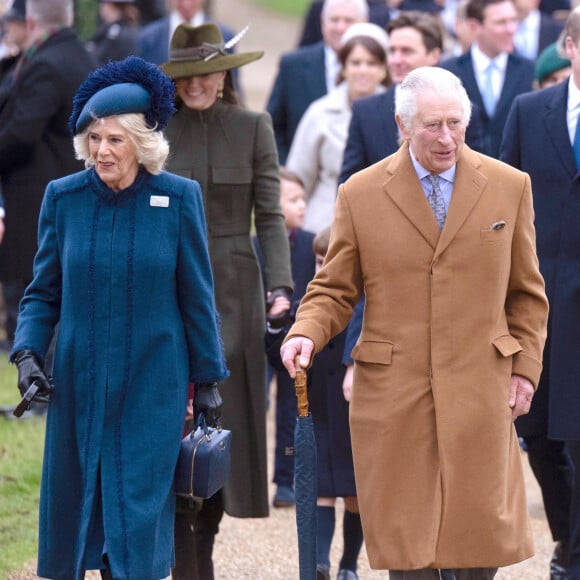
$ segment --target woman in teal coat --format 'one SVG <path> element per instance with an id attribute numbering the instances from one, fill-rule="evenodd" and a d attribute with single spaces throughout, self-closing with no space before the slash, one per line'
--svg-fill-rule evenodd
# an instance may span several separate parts
<path id="1" fill-rule="evenodd" d="M 202 188 L 207 219 L 209 247 L 215 283 L 217 309 L 221 316 L 226 357 L 232 376 L 220 386 L 224 401 L 221 423 L 232 431 L 232 454 L 231 477 L 223 491 L 204 503 L 196 522 L 184 522 L 184 532 L 195 525 L 197 537 L 189 542 L 177 534 L 180 524 L 176 526 L 176 568 L 173 580 L 213 579 L 211 556 L 215 535 L 224 510 L 233 517 L 264 517 L 268 515 L 268 478 L 267 469 L 265 387 L 266 364 L 263 342 L 265 330 L 265 307 L 261 274 L 251 240 L 252 219 L 265 259 L 265 278 L 268 291 L 288 294 L 292 286 L 289 246 L 280 204 L 278 159 L 270 117 L 265 113 L 252 112 L 238 105 L 232 87 L 231 70 L 261 57 L 261 52 L 229 54 L 218 27 L 210 23 L 195 27 L 184 24 L 178 26 L 172 38 L 169 62 L 162 66 L 165 73 L 175 80 L 178 110 L 168 125 L 166 134 L 172 148 L 168 166 L 170 171 L 199 181 Z M 180 562 L 190 563 L 195 539 L 198 571 L 181 569 Z"/>
<path id="2" fill-rule="evenodd" d="M 87 170 L 49 183 L 44 197 L 39 224 L 39 249 L 35 261 L 34 278 L 22 301 L 12 358 L 18 366 L 20 390 L 25 391 L 35 379 L 42 396 L 49 399 L 41 495 L 38 575 L 56 580 L 82 579 L 86 569 L 101 569 L 104 578 L 123 580 L 156 580 L 168 576 L 173 563 L 174 475 L 187 403 L 188 381 L 197 383 L 195 405 L 210 415 L 219 413 L 219 396 L 215 382 L 228 376 L 216 314 L 201 192 L 197 183 L 161 171 L 169 148 L 161 132 L 173 110 L 171 81 L 156 68 L 133 56 L 92 72 L 75 97 L 71 126 L 78 157 L 85 159 Z M 54 361 L 54 391 L 41 370 L 56 324 L 60 323 Z"/>

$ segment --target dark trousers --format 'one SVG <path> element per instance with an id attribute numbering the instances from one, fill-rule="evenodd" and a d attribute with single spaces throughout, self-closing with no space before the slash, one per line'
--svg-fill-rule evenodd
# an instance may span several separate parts
<path id="1" fill-rule="evenodd" d="M 580 441 L 567 441 L 566 446 L 574 467 L 574 472 L 572 488 L 572 495 L 570 515 L 570 534 L 569 557 L 568 580 L 580 580 L 580 472 Z"/>
<path id="2" fill-rule="evenodd" d="M 223 499 L 220 491 L 210 498 L 202 502 L 201 507 L 193 505 L 188 506 L 187 502 L 179 501 L 176 512 L 176 523 L 174 531 L 176 565 L 172 572 L 172 580 L 214 580 L 213 560 L 212 560 L 214 541 L 224 512 Z"/>
<path id="3" fill-rule="evenodd" d="M 570 527 L 570 511 L 572 491 L 573 466 L 564 442 L 560 441 L 549 440 L 545 434 L 530 436 L 524 436 L 530 467 L 540 487 L 547 519 L 554 541 L 568 540 Z"/>
<path id="4" fill-rule="evenodd" d="M 297 412 L 297 401 L 294 383 L 287 373 L 277 372 L 276 421 L 276 438 L 273 482 L 278 485 L 293 487 L 294 483 L 294 458 L 293 454 L 294 434 Z"/>

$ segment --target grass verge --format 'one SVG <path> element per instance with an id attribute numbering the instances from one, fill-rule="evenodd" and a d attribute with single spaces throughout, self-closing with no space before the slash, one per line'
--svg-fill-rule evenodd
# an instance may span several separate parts
<path id="1" fill-rule="evenodd" d="M 37 536 L 39 493 L 45 424 L 44 419 L 36 417 L 16 420 L 0 418 L 0 547 L 0 578 L 7 578 L 10 572 L 21 570 L 26 562 L 33 560 L 37 553 Z M 16 388 L 16 369 L 9 364 L 5 355 L 0 355 L 0 405 L 15 405 L 19 400 Z"/>
<path id="2" fill-rule="evenodd" d="M 257 0 L 257 3 L 271 10 L 291 16 L 296 17 L 302 17 L 306 14 L 308 6 L 310 5 L 310 0 Z"/>

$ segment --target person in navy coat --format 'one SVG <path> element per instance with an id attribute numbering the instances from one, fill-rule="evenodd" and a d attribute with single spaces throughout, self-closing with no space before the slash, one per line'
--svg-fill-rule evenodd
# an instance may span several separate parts
<path id="1" fill-rule="evenodd" d="M 306 46 L 318 42 L 322 40 L 321 14 L 324 0 L 314 0 L 310 5 L 304 19 L 303 31 L 299 42 L 299 46 Z M 369 12 L 368 17 L 369 22 L 375 23 L 385 29 L 390 19 L 390 10 L 385 0 L 367 0 Z"/>
<path id="2" fill-rule="evenodd" d="M 528 173 L 532 182 L 538 257 L 550 305 L 547 342 L 544 351 L 543 369 L 537 393 L 529 416 L 516 422 L 518 433 L 526 442 L 530 463 L 540 484 L 552 534 L 557 543 L 554 563 L 564 568 L 557 577 L 552 569 L 552 579 L 580 580 L 580 477 L 573 476 L 573 486 L 570 492 L 571 467 L 563 449 L 564 441 L 577 471 L 580 467 L 580 391 L 578 387 L 580 340 L 580 304 L 578 300 L 580 289 L 580 171 L 580 148 L 576 159 L 573 147 L 580 107 L 580 10 L 576 9 L 569 16 L 566 27 L 566 52 L 573 66 L 570 79 L 545 89 L 522 95 L 515 99 L 506 122 L 500 156 L 502 160 Z"/>
<path id="3" fill-rule="evenodd" d="M 173 529 L 175 502 L 173 483 L 187 404 L 189 382 L 195 382 L 194 410 L 212 425 L 219 416 L 222 401 L 216 383 L 228 376 L 215 301 L 201 190 L 197 182 L 162 171 L 170 146 L 161 132 L 174 111 L 174 85 L 156 66 L 131 56 L 123 61 L 113 61 L 90 74 L 76 93 L 70 123 L 77 156 L 88 168 L 49 183 L 43 199 L 38 229 L 39 247 L 35 260 L 34 277 L 23 296 L 11 359 L 18 367 L 18 388 L 23 394 L 35 383 L 48 408 L 40 504 L 38 576 L 55 580 L 82 580 L 86 570 L 101 569 L 103 578 L 156 580 L 167 577 L 174 562 Z M 52 384 L 42 369 L 57 322 L 59 329 L 55 352 Z"/>
<path id="4" fill-rule="evenodd" d="M 280 164 L 284 165 L 300 119 L 310 104 L 327 93 L 330 89 L 334 88 L 340 69 L 337 53 L 340 47 L 341 37 L 348 27 L 356 22 L 368 20 L 368 8 L 366 0 L 325 0 L 322 15 L 322 27 L 323 41 L 299 49 L 283 55 L 280 61 L 279 68 L 267 105 L 267 109 L 272 118 Z"/>
<path id="5" fill-rule="evenodd" d="M 170 8 L 169 14 L 150 23 L 142 28 L 138 36 L 137 49 L 137 56 L 155 64 L 163 64 L 169 60 L 169 48 L 172 34 L 179 23 L 186 22 L 194 26 L 212 21 L 203 13 L 203 5 L 205 0 L 195 3 L 181 3 L 176 0 L 170 0 L 169 4 Z M 228 27 L 218 24 L 226 43 L 233 38 L 234 32 Z"/>
<path id="6" fill-rule="evenodd" d="M 516 10 L 512 0 L 470 0 L 466 10 L 468 18 L 474 28 L 475 40 L 469 51 L 459 56 L 443 61 L 440 65 L 460 78 L 471 101 L 480 109 L 484 141 L 481 152 L 498 159 L 502 134 L 509 109 L 515 97 L 520 94 L 532 90 L 534 78 L 534 63 L 529 60 L 514 53 L 514 37 L 517 26 Z M 486 107 L 484 89 L 487 68 L 493 64 L 491 86 L 491 106 Z"/>

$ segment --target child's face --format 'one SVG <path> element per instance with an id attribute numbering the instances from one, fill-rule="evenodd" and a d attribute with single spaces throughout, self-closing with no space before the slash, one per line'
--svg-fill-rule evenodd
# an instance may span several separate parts
<path id="1" fill-rule="evenodd" d="M 306 206 L 305 196 L 303 187 L 299 184 L 295 182 L 281 178 L 281 196 L 280 198 L 281 208 L 284 215 L 286 228 L 299 228 L 303 225 L 305 216 Z"/>
<path id="2" fill-rule="evenodd" d="M 315 254 L 315 273 L 318 273 L 322 267 L 322 266 L 324 262 L 324 255 L 319 254 Z"/>

